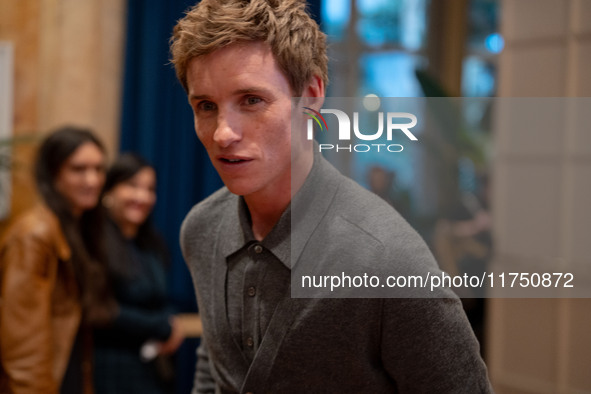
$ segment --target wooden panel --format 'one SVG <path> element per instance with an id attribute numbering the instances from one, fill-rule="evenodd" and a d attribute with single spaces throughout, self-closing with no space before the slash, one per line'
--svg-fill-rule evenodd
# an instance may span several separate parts
<path id="1" fill-rule="evenodd" d="M 14 103 L 14 135 L 32 134 L 40 137 L 50 129 L 65 124 L 76 124 L 94 129 L 105 144 L 112 157 L 117 148 L 119 133 L 126 0 L 20 0 L 16 1 L 0 1 L 0 40 L 13 41 L 15 50 Z M 14 156 L 18 164 L 13 171 L 13 181 L 12 216 L 17 215 L 30 207 L 36 199 L 30 173 L 34 155 L 34 146 L 30 143 L 15 147 Z M 1 230 L 7 223 L 0 223 Z"/>

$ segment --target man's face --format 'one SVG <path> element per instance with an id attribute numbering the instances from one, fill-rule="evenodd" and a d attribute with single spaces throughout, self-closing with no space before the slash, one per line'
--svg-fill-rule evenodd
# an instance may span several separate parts
<path id="1" fill-rule="evenodd" d="M 190 61 L 187 71 L 189 101 L 194 113 L 195 128 L 199 138 L 204 145 L 214 166 L 225 184 L 232 193 L 247 196 L 269 198 L 290 189 L 291 149 L 291 90 L 287 79 L 279 69 L 268 46 L 264 43 L 255 42 L 230 45 L 207 55 L 194 58 Z"/>

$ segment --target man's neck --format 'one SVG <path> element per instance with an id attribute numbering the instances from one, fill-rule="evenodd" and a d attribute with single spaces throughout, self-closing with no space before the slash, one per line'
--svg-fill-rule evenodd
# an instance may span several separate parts
<path id="1" fill-rule="evenodd" d="M 248 207 L 250 213 L 252 224 L 252 231 L 255 238 L 259 241 L 263 240 L 267 236 L 278 221 L 290 202 L 290 194 L 288 189 L 288 198 L 275 196 L 272 200 L 262 199 L 254 199 L 245 197 L 245 201 Z"/>
<path id="2" fill-rule="evenodd" d="M 285 185 L 276 187 L 271 191 L 261 191 L 255 195 L 245 196 L 244 198 L 249 210 L 251 218 L 253 235 L 258 241 L 262 241 L 271 231 L 277 223 L 288 206 L 293 196 L 302 186 L 311 170 L 313 163 L 313 157 L 310 155 L 297 165 L 297 170 L 293 171 L 291 180 Z"/>

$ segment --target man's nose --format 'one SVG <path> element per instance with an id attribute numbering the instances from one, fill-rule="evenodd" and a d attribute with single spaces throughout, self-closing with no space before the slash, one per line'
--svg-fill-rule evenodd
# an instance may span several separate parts
<path id="1" fill-rule="evenodd" d="M 241 134 L 240 127 L 236 122 L 231 120 L 229 117 L 220 115 L 217 123 L 217 127 L 214 133 L 213 139 L 220 147 L 225 148 L 229 147 L 233 143 L 241 140 L 242 136 Z"/>

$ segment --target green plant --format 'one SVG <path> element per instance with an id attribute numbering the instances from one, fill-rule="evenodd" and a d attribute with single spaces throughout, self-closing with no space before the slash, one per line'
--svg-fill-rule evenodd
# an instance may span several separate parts
<path id="1" fill-rule="evenodd" d="M 28 134 L 20 136 L 5 138 L 0 138 L 0 220 L 8 211 L 8 201 L 9 186 L 5 183 L 10 182 L 10 178 L 8 176 L 8 172 L 18 168 L 20 164 L 14 157 L 13 150 L 14 147 L 21 144 L 33 142 L 36 138 L 36 136 L 32 134 Z"/>

